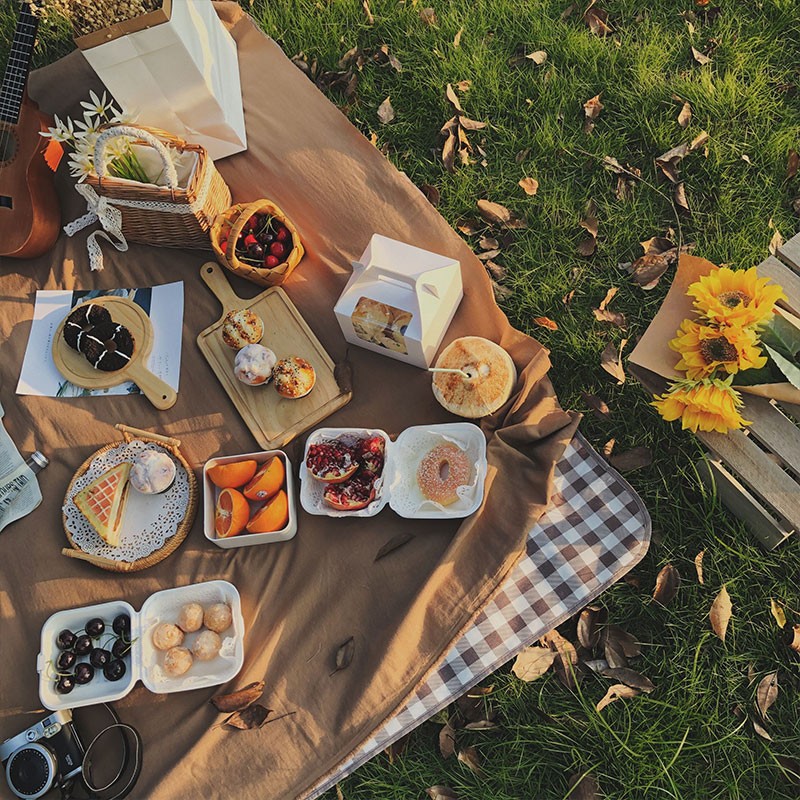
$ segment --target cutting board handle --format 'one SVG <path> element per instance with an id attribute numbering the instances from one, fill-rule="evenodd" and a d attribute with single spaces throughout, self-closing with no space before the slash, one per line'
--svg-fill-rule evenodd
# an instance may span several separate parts
<path id="1" fill-rule="evenodd" d="M 140 363 L 131 363 L 128 368 L 126 377 L 130 378 L 136 384 L 151 403 L 160 410 L 166 410 L 174 406 L 177 400 L 177 394 L 171 386 L 151 372 Z"/>
<path id="2" fill-rule="evenodd" d="M 230 311 L 243 307 L 247 302 L 234 293 L 222 268 L 218 263 L 209 261 L 204 264 L 201 268 L 200 273 L 201 278 L 220 302 L 223 308 L 222 318 Z"/>

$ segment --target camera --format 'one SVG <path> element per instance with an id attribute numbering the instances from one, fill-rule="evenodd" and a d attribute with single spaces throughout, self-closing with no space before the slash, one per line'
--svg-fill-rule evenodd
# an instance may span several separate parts
<path id="1" fill-rule="evenodd" d="M 6 780 L 11 791 L 18 797 L 27 800 L 37 800 L 56 786 L 61 787 L 81 773 L 84 754 L 84 749 L 72 720 L 72 713 L 68 710 L 58 710 L 0 745 L 0 761 L 4 765 Z"/>

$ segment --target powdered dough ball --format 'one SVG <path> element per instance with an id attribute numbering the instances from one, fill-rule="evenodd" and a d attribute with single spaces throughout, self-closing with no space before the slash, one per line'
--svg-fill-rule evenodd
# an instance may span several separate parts
<path id="1" fill-rule="evenodd" d="M 232 614 L 228 605 L 224 603 L 218 603 L 208 607 L 205 611 L 204 618 L 205 627 L 216 633 L 220 633 L 229 628 L 232 623 Z"/>
<path id="2" fill-rule="evenodd" d="M 192 653 L 199 661 L 208 661 L 216 658 L 219 653 L 222 643 L 219 635 L 215 632 L 211 630 L 204 630 L 199 634 L 192 647 Z"/>
<path id="3" fill-rule="evenodd" d="M 162 623 L 157 626 L 153 632 L 152 639 L 153 645 L 160 650 L 168 650 L 182 644 L 184 639 L 184 632 L 177 626 L 170 623 Z"/>
<path id="4" fill-rule="evenodd" d="M 234 349 L 239 350 L 249 344 L 254 344 L 260 342 L 263 336 L 264 328 L 261 318 L 250 309 L 231 310 L 226 316 L 222 328 L 222 336 L 225 344 Z"/>
<path id="5" fill-rule="evenodd" d="M 511 358 L 503 348 L 491 341 L 480 337 L 469 336 L 457 339 L 445 348 L 436 362 L 436 367 L 462 370 L 467 376 L 456 373 L 434 373 L 432 388 L 437 401 L 446 409 L 452 413 L 465 418 L 480 418 L 493 413 L 508 401 L 517 378 L 516 368 Z"/>
<path id="6" fill-rule="evenodd" d="M 192 653 L 185 647 L 172 647 L 166 654 L 164 658 L 164 670 L 169 676 L 176 677 L 184 674 L 191 668 L 193 661 Z"/>
<path id="7" fill-rule="evenodd" d="M 184 632 L 188 633 L 197 631 L 203 626 L 204 608 L 198 603 L 188 603 L 182 607 L 178 619 L 178 625 Z"/>
<path id="8" fill-rule="evenodd" d="M 135 458 L 130 473 L 130 483 L 133 488 L 144 494 L 158 494 L 164 492 L 174 483 L 176 475 L 176 467 L 174 461 L 167 453 L 155 450 L 145 450 Z"/>
<path id="9" fill-rule="evenodd" d="M 234 365 L 234 373 L 237 378 L 244 383 L 255 386 L 265 384 L 272 376 L 277 360 L 273 351 L 259 344 L 248 344 L 236 354 Z"/>

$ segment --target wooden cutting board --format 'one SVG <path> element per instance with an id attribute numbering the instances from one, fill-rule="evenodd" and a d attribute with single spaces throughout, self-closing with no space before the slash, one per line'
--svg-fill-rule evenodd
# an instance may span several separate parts
<path id="1" fill-rule="evenodd" d="M 351 391 L 340 388 L 334 376 L 335 364 L 281 287 L 272 287 L 249 300 L 241 298 L 233 291 L 220 265 L 210 261 L 201 267 L 201 278 L 221 302 L 223 310 L 219 320 L 201 332 L 197 338 L 198 346 L 259 445 L 266 450 L 280 448 L 348 403 L 353 395 Z M 316 384 L 309 394 L 299 399 L 286 399 L 276 392 L 271 382 L 261 386 L 250 386 L 238 380 L 233 371 L 236 351 L 224 344 L 221 329 L 227 312 L 240 309 L 250 309 L 261 318 L 264 324 L 264 335 L 261 343 L 275 352 L 278 359 L 294 356 L 304 357 L 315 368 Z"/>
<path id="2" fill-rule="evenodd" d="M 103 389 L 115 386 L 125 381 L 133 381 L 153 405 L 161 410 L 169 409 L 177 402 L 177 395 L 175 390 L 146 367 L 147 359 L 151 351 L 154 337 L 150 319 L 141 306 L 126 298 L 111 296 L 102 296 L 86 301 L 106 307 L 115 323 L 124 325 L 129 329 L 134 339 L 134 351 L 129 363 L 119 370 L 107 372 L 93 368 L 83 355 L 66 344 L 62 332 L 67 317 L 60 323 L 53 337 L 52 354 L 55 365 L 64 377 L 77 386 L 89 389 Z"/>

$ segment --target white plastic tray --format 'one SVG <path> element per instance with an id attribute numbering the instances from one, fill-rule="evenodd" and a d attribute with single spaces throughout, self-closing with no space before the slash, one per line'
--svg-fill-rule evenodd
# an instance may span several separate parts
<path id="1" fill-rule="evenodd" d="M 212 458 L 203 467 L 204 495 L 204 536 L 218 547 L 225 549 L 283 541 L 293 538 L 297 531 L 297 518 L 295 490 L 292 464 L 286 453 L 280 450 L 271 450 L 244 454 Z M 246 460 L 255 460 L 260 466 L 274 456 L 281 458 L 284 463 L 286 478 L 286 488 L 289 510 L 289 519 L 287 525 L 279 531 L 267 533 L 241 533 L 235 536 L 218 538 L 215 531 L 215 510 L 220 491 L 208 477 L 208 469 L 219 464 L 226 464 Z"/>
<path id="2" fill-rule="evenodd" d="M 128 694 L 139 679 L 153 693 L 168 693 L 191 690 L 226 683 L 240 671 L 243 661 L 244 622 L 241 611 L 241 601 L 237 589 L 227 581 L 215 580 L 159 591 L 149 597 L 138 612 L 126 601 L 114 601 L 65 610 L 53 614 L 43 625 L 37 662 L 39 677 L 39 693 L 42 704 L 50 710 L 80 707 L 118 700 Z M 94 679 L 88 684 L 78 685 L 68 694 L 62 695 L 55 691 L 55 661 L 59 653 L 55 640 L 61 629 L 80 631 L 91 618 L 98 617 L 104 620 L 108 632 L 114 617 L 121 613 L 128 613 L 131 620 L 131 638 L 133 642 L 129 656 L 126 660 L 127 672 L 119 682 L 105 680 L 101 670 L 96 670 Z M 207 662 L 195 660 L 189 672 L 176 678 L 167 677 L 162 671 L 164 653 L 155 649 L 152 643 L 152 630 L 161 622 L 176 622 L 182 605 L 195 601 L 205 606 L 224 601 L 230 606 L 233 619 L 232 627 L 220 635 L 223 642 L 219 657 Z M 190 648 L 198 633 L 186 634 L 183 646 Z"/>
<path id="3" fill-rule="evenodd" d="M 436 425 L 415 426 L 405 429 L 393 443 L 386 432 L 380 429 L 322 428 L 315 431 L 308 437 L 300 471 L 300 503 L 309 514 L 337 517 L 373 517 L 388 504 L 395 513 L 406 518 L 459 518 L 468 516 L 476 511 L 482 504 L 487 467 L 485 438 L 479 427 L 470 423 L 447 423 Z M 311 476 L 306 467 L 306 459 L 310 445 L 329 440 L 340 440 L 348 444 L 358 439 L 378 435 L 385 439 L 386 449 L 384 470 L 376 485 L 376 497 L 370 505 L 358 511 L 341 511 L 330 507 L 323 499 L 325 484 Z M 435 446 L 448 441 L 454 443 L 466 451 L 474 465 L 472 484 L 455 503 L 449 506 L 442 506 L 424 498 L 416 483 L 416 474 L 419 463 L 426 453 Z"/>

